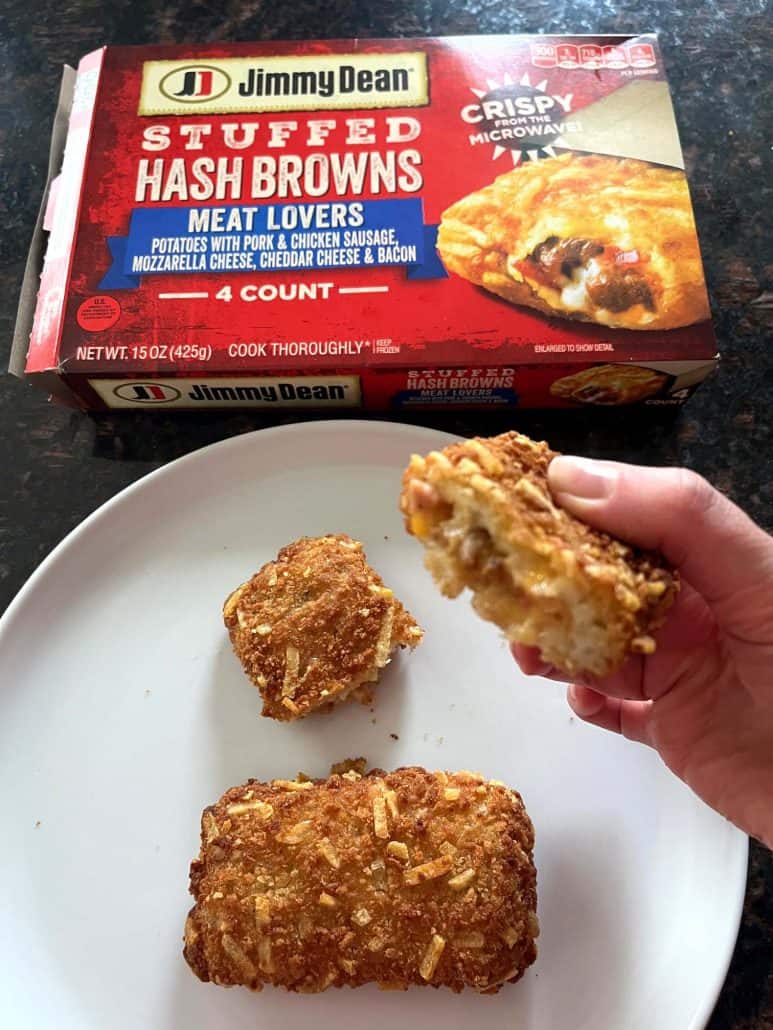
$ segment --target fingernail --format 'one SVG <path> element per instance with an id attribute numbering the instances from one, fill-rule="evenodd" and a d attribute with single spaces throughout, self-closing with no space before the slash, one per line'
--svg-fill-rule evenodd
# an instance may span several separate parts
<path id="1" fill-rule="evenodd" d="M 548 471 L 548 479 L 551 490 L 554 494 L 563 494 L 586 500 L 601 500 L 610 496 L 614 488 L 618 473 L 614 466 L 589 459 L 563 455 L 553 459 Z"/>

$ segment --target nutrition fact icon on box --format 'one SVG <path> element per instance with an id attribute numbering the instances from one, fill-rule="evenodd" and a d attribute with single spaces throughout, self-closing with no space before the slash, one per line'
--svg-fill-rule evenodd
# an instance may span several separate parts
<path id="1" fill-rule="evenodd" d="M 89 407 L 359 407 L 375 409 L 680 403 L 713 367 L 715 351 L 698 242 L 671 103 L 655 37 L 649 36 L 532 36 L 182 45 L 99 49 L 64 74 L 52 162 L 59 172 L 48 185 L 34 250 L 47 260 L 28 265 L 10 365 L 66 402 Z"/>

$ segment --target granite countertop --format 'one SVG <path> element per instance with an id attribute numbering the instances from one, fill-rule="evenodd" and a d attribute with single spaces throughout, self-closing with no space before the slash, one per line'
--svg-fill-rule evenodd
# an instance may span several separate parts
<path id="1" fill-rule="evenodd" d="M 671 81 L 704 254 L 723 360 L 718 371 L 675 416 L 657 418 L 582 413 L 416 416 L 411 420 L 459 432 L 493 432 L 512 426 L 549 440 L 557 449 L 639 462 L 686 464 L 704 474 L 769 529 L 773 528 L 773 449 L 771 407 L 773 392 L 773 250 L 771 243 L 773 128 L 773 27 L 764 0 L 715 0 L 704 7 L 675 0 L 627 0 L 615 5 L 599 0 L 523 0 L 517 5 L 498 0 L 382 0 L 377 6 L 350 0 L 298 0 L 291 4 L 182 2 L 173 0 L 114 0 L 108 5 L 82 0 L 5 0 L 0 13 L 0 204 L 5 228 L 0 241 L 0 364 L 6 367 L 25 256 L 45 179 L 49 131 L 61 67 L 102 44 L 318 37 L 537 32 L 659 32 Z M 41 392 L 8 376 L 0 380 L 0 612 L 50 549 L 87 514 L 132 481 L 169 460 L 212 441 L 293 418 L 253 414 L 85 414 L 49 405 Z M 713 1030 L 771 1030 L 773 1026 L 773 855 L 753 844 L 743 923 L 728 978 L 709 1026 Z"/>

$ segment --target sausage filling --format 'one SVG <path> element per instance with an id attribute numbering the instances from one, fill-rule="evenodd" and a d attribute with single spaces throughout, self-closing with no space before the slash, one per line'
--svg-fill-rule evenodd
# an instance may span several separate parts
<path id="1" fill-rule="evenodd" d="M 650 287 L 637 267 L 643 261 L 637 251 L 625 251 L 590 240 L 575 238 L 561 239 L 553 235 L 536 247 L 530 255 L 516 266 L 522 274 L 561 292 L 562 300 L 568 308 L 583 308 L 588 300 L 594 305 L 614 313 L 619 313 L 641 303 L 648 311 L 655 311 L 655 303 Z"/>
<path id="2" fill-rule="evenodd" d="M 498 581 L 508 583 L 511 589 L 516 589 L 509 576 L 504 557 L 497 549 L 491 535 L 484 527 L 471 522 L 467 513 L 454 510 L 453 506 L 442 499 L 436 489 L 428 483 L 414 480 L 410 483 L 409 498 L 409 513 L 412 531 L 427 544 L 432 538 L 443 553 L 459 564 L 464 571 L 463 575 L 469 584 Z"/>

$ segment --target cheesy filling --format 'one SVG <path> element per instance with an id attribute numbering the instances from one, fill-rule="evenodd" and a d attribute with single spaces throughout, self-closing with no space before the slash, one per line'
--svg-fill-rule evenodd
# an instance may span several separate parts
<path id="1" fill-rule="evenodd" d="M 485 522 L 485 512 L 475 511 L 459 498 L 442 496 L 435 487 L 422 482 L 410 501 L 419 498 L 419 505 L 409 514 L 411 529 L 425 544 L 427 566 L 445 596 L 456 597 L 467 587 L 473 592 L 473 607 L 484 618 L 498 624 L 509 640 L 540 648 L 544 659 L 561 667 L 592 668 L 597 655 L 605 649 L 607 640 L 606 602 L 599 596 L 589 596 L 577 577 L 552 567 L 551 562 L 528 546 L 509 544 L 507 553 L 501 552 Z"/>

